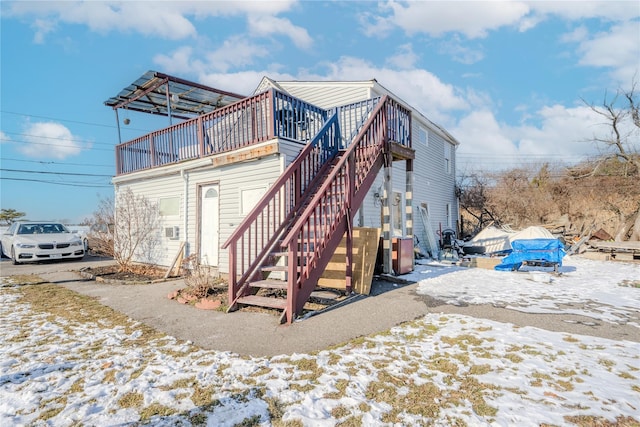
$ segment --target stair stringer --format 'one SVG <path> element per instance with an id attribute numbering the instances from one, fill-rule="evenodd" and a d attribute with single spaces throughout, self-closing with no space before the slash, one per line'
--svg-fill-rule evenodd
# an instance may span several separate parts
<path id="1" fill-rule="evenodd" d="M 313 197 L 311 203 L 300 216 L 283 241 L 283 246 L 288 248 L 287 308 L 283 314 L 290 325 L 301 310 L 316 286 L 318 280 L 330 260 L 363 200 L 390 152 L 387 110 L 393 108 L 393 103 L 385 96 L 346 151 L 332 172 Z"/>
<path id="2" fill-rule="evenodd" d="M 337 223 L 331 236 L 324 246 L 323 255 L 319 257 L 314 267 L 304 281 L 296 283 L 290 279 L 288 282 L 288 293 L 286 313 L 282 314 L 286 316 L 287 323 L 291 323 L 297 313 L 300 313 L 311 294 L 315 289 L 318 281 L 324 272 L 331 259 L 334 252 L 340 244 L 345 233 L 351 225 L 357 211 L 362 204 L 377 175 L 384 163 L 384 153 L 380 152 L 378 158 L 375 162 L 370 172 L 364 180 L 360 189 L 354 198 L 352 205 Z M 290 266 L 295 263 L 295 259 L 290 258 L 288 262 Z M 289 251 L 289 256 L 292 257 L 292 251 Z M 290 270 L 289 277 L 292 274 Z"/>

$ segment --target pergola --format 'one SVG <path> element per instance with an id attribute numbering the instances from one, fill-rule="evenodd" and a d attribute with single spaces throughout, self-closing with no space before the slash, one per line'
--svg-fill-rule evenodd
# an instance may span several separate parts
<path id="1" fill-rule="evenodd" d="M 114 97 L 110 98 L 104 103 L 115 111 L 118 130 L 119 141 L 121 144 L 119 109 L 157 115 L 168 116 L 170 127 L 173 123 L 173 118 L 182 119 L 190 119 L 199 115 L 204 114 L 246 98 L 245 96 L 217 89 L 155 71 L 150 70 L 122 90 Z"/>

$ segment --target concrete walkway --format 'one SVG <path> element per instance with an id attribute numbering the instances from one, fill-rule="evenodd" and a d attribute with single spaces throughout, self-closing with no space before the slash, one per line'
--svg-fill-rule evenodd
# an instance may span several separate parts
<path id="1" fill-rule="evenodd" d="M 278 324 L 278 317 L 267 313 L 239 311 L 230 314 L 214 311 L 203 311 L 168 299 L 167 294 L 184 286 L 182 279 L 145 285 L 126 285 L 104 284 L 82 278 L 77 272 L 81 267 L 99 265 L 110 262 L 106 260 L 88 260 L 82 263 L 61 263 L 12 266 L 4 259 L 0 265 L 3 276 L 19 274 L 37 274 L 43 279 L 96 299 L 101 303 L 178 339 L 190 341 L 203 348 L 236 353 L 247 356 L 268 356 L 297 353 L 312 353 L 366 335 L 382 332 L 400 323 L 420 318 L 429 313 L 455 313 L 555 331 L 596 336 L 612 339 L 639 341 L 636 328 L 630 326 L 603 324 L 587 317 L 565 314 L 546 315 L 529 314 L 487 305 L 462 307 L 446 305 L 432 298 L 416 295 L 417 284 L 397 285 L 382 281 L 374 281 L 371 296 L 358 296 L 348 303 L 297 322 L 289 326 Z"/>

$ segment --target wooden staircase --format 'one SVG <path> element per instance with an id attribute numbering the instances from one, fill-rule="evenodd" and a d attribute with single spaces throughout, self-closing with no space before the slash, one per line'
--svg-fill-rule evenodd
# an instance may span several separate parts
<path id="1" fill-rule="evenodd" d="M 321 129 L 234 232 L 222 248 L 229 248 L 229 310 L 233 311 L 241 306 L 248 305 L 282 310 L 281 321 L 291 323 L 302 310 L 343 236 L 347 236 L 347 290 L 350 290 L 352 242 L 352 220 L 382 166 L 391 160 L 389 145 L 392 140 L 410 148 L 410 111 L 388 97 L 384 97 L 366 112 L 367 117 L 355 117 L 345 120 L 345 110 L 357 115 L 363 111 L 352 106 L 334 112 Z M 340 126 L 345 121 L 363 123 L 356 129 L 349 129 L 349 133 L 357 135 L 345 145 Z"/>

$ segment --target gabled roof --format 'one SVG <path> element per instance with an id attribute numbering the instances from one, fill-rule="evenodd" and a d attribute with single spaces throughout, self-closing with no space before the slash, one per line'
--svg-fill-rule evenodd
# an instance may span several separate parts
<path id="1" fill-rule="evenodd" d="M 134 111 L 180 118 L 188 118 L 213 111 L 218 108 L 228 105 L 245 98 L 245 96 L 217 89 L 158 72 L 150 70 L 122 90 L 114 97 L 108 99 L 104 104 L 115 109 L 123 108 Z"/>

